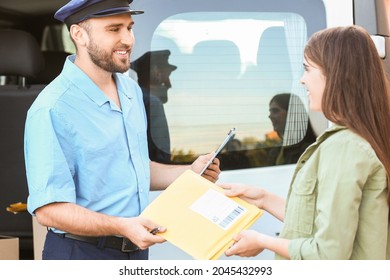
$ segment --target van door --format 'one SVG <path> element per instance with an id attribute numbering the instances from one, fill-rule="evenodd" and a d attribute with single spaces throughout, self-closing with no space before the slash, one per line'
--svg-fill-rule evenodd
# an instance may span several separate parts
<path id="1" fill-rule="evenodd" d="M 374 1 L 358 0 L 354 0 L 354 23 L 363 27 L 370 33 L 377 47 L 385 67 L 389 79 L 390 77 L 390 63 L 389 59 L 386 54 L 390 52 L 390 43 L 389 39 L 390 35 L 390 28 L 389 24 L 390 20 L 390 1 L 386 0 Z"/>
<path id="2" fill-rule="evenodd" d="M 165 62 L 176 67 L 168 75 L 168 80 L 160 81 L 160 92 L 165 85 L 165 98 L 161 99 L 157 94 L 148 92 L 159 109 L 145 108 L 151 112 L 148 117 L 152 131 L 149 139 L 157 149 L 169 154 L 170 161 L 174 164 L 188 164 L 200 155 L 216 150 L 231 128 L 236 127 L 236 136 L 219 155 L 222 171 L 219 182 L 239 182 L 263 187 L 282 196 L 286 195 L 297 157 L 303 151 L 301 143 L 305 141 L 311 125 L 315 135 L 320 134 L 329 124 L 322 114 L 309 112 L 306 93 L 299 83 L 302 72 L 303 49 L 308 38 L 316 31 L 333 26 L 359 24 L 369 27 L 373 35 L 380 34 L 388 38 L 388 25 L 384 21 L 385 16 L 379 14 L 389 1 L 343 0 L 282 0 L 264 1 L 244 0 L 238 1 L 210 0 L 166 0 L 162 6 L 159 0 L 134 1 L 132 8 L 144 10 L 146 14 L 135 17 L 134 33 L 136 40 L 132 55 L 133 62 L 148 52 L 160 52 L 169 54 Z M 150 259 L 192 259 L 188 255 L 167 242 L 150 248 Z M 251 228 L 277 237 L 282 224 L 266 213 Z M 280 109 L 272 106 L 275 95 L 289 94 L 284 121 L 278 124 L 273 115 Z M 159 137 L 158 129 L 163 126 L 158 124 L 164 118 L 169 137 Z M 272 252 L 264 252 L 253 259 L 273 259 Z M 151 192 L 152 201 L 160 192 Z M 366 14 L 367 4 L 373 13 Z M 169 140 L 169 145 L 161 139 Z M 133 72 L 135 79 L 138 74 Z"/>

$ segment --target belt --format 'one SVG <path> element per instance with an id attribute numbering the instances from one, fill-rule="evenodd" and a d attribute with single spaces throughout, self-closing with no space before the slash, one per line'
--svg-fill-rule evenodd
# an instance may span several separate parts
<path id="1" fill-rule="evenodd" d="M 52 232 L 59 236 L 63 238 L 67 238 L 75 240 L 84 242 L 98 246 L 101 246 L 105 248 L 117 249 L 125 253 L 128 253 L 138 251 L 139 249 L 134 243 L 127 238 L 114 236 L 94 237 L 81 236 L 68 233 L 62 233 L 64 234 Z"/>

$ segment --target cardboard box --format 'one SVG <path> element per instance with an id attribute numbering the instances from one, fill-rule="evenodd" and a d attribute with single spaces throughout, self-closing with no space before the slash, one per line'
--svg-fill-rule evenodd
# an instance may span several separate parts
<path id="1" fill-rule="evenodd" d="M 15 237 L 7 236 L 0 236 L 0 260 L 19 260 L 19 238 Z"/>
<path id="2" fill-rule="evenodd" d="M 42 252 L 44 245 L 45 238 L 47 233 L 47 228 L 41 225 L 37 222 L 36 217 L 33 217 L 33 232 L 34 252 L 34 259 L 37 260 L 41 260 L 42 258 Z"/>

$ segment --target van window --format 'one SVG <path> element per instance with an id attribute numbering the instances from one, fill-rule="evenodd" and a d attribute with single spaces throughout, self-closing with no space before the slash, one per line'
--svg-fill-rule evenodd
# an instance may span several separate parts
<path id="1" fill-rule="evenodd" d="M 69 32 L 65 24 L 56 24 L 52 25 L 46 25 L 43 31 L 41 46 L 43 51 L 60 51 L 72 54 L 76 52 L 75 46 L 70 38 Z"/>
<path id="2" fill-rule="evenodd" d="M 151 51 L 169 50 L 169 64 L 177 67 L 169 76 L 171 87 L 168 91 L 167 98 L 161 100 L 164 110 L 154 110 L 150 106 L 151 116 L 149 120 L 152 140 L 156 148 L 165 153 L 169 153 L 172 161 L 177 164 L 192 162 L 198 155 L 208 153 L 216 149 L 231 128 L 236 127 L 237 131 L 236 136 L 226 147 L 219 156 L 222 170 L 267 166 L 294 163 L 307 146 L 316 140 L 309 121 L 308 102 L 305 91 L 299 82 L 302 72 L 303 49 L 308 37 L 307 24 L 303 17 L 295 13 L 229 12 L 194 12 L 176 14 L 165 19 L 159 23 L 151 38 Z M 159 125 L 165 116 L 168 125 L 169 137 L 161 137 L 162 129 Z"/>

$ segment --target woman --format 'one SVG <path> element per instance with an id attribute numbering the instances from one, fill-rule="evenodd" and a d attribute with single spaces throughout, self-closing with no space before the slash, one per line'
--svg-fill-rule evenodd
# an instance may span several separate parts
<path id="1" fill-rule="evenodd" d="M 387 179 L 390 169 L 390 110 L 389 93 L 384 70 L 376 49 L 368 33 L 359 26 L 332 28 L 318 32 L 311 37 L 304 51 L 304 73 L 300 81 L 307 90 L 311 110 L 321 111 L 334 125 L 317 138 L 316 143 L 309 147 L 299 160 L 296 167 L 286 201 L 264 189 L 241 185 L 228 184 L 222 185 L 229 196 L 239 196 L 263 209 L 285 223 L 279 237 L 273 237 L 250 230 L 242 232 L 234 237 L 236 243 L 226 251 L 226 255 L 254 256 L 266 249 L 276 252 L 276 258 L 289 259 L 385 259 L 390 257 L 388 244 L 389 232 L 389 183 Z"/>

